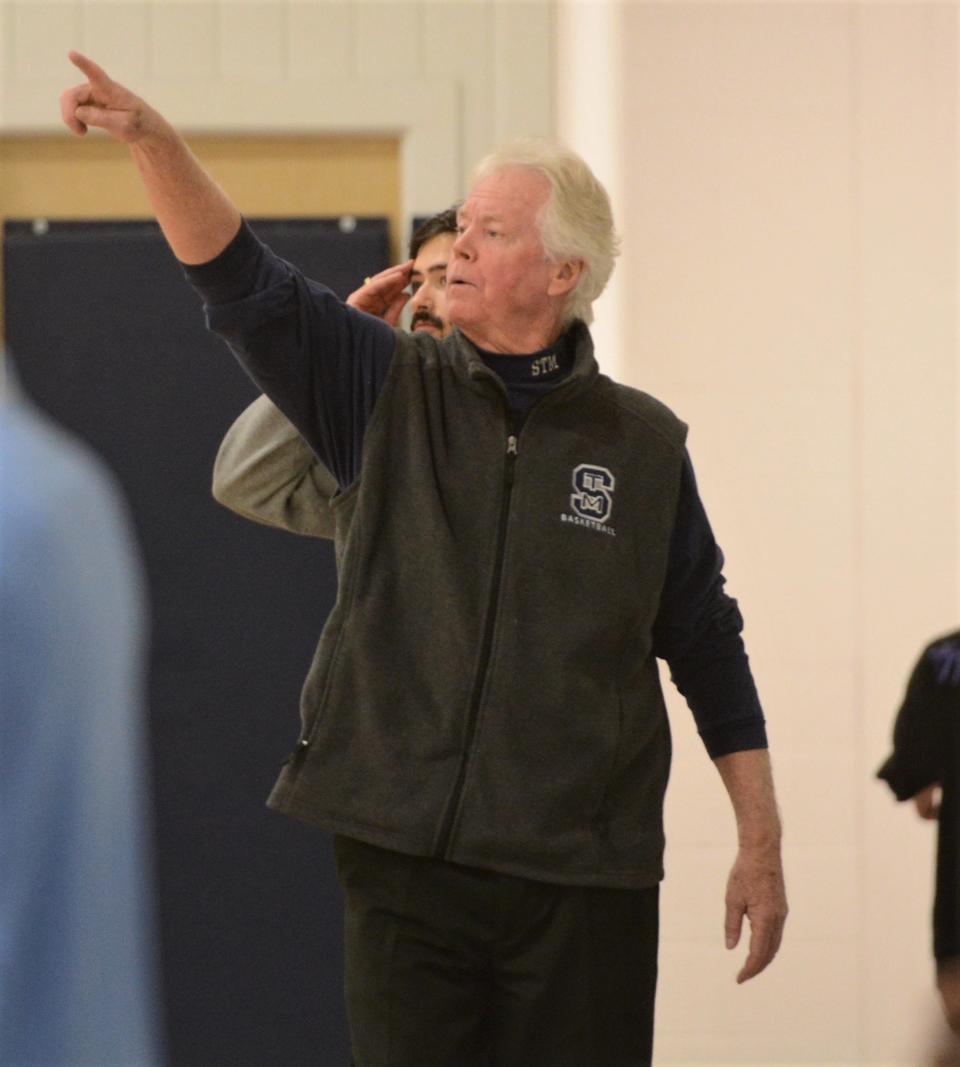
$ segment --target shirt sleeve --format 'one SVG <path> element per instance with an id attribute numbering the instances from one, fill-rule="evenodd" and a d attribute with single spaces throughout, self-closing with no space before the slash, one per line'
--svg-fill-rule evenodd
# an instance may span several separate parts
<path id="1" fill-rule="evenodd" d="M 677 511 L 661 603 L 653 633 L 655 654 L 668 663 L 672 680 L 692 710 L 697 729 L 712 759 L 737 751 L 768 747 L 764 718 L 742 637 L 743 620 L 736 601 L 724 592 L 723 555 L 716 542 L 700 498 L 690 457 L 685 451 Z"/>
<path id="2" fill-rule="evenodd" d="M 877 773 L 892 789 L 898 800 L 907 800 L 931 784 L 942 781 L 944 776 L 943 755 L 950 750 L 947 744 L 945 713 L 951 692 L 956 702 L 960 696 L 960 689 L 953 687 L 951 675 L 943 670 L 943 658 L 939 651 L 940 646 L 934 644 L 926 649 L 912 671 L 893 730 L 893 751 Z M 956 658 L 960 664 L 960 648 Z M 960 672 L 955 684 L 960 683 Z"/>
<path id="3" fill-rule="evenodd" d="M 383 321 L 345 305 L 330 289 L 303 276 L 299 270 L 273 253 L 244 222 L 234 239 L 220 255 L 206 264 L 182 267 L 187 277 L 204 301 L 208 328 L 224 339 L 253 381 L 291 421 L 344 490 L 359 476 L 364 434 L 390 366 L 395 345 L 395 331 Z"/>

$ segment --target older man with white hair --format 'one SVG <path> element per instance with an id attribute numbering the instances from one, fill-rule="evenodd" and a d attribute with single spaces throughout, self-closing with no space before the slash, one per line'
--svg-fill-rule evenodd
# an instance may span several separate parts
<path id="1" fill-rule="evenodd" d="M 786 914 L 779 827 L 762 716 L 742 644 L 738 607 L 723 591 L 722 560 L 697 495 L 681 422 L 657 400 L 599 375 L 586 325 L 612 269 L 616 244 L 608 196 L 579 156 L 540 141 L 510 146 L 481 163 L 462 208 L 447 279 L 452 336 L 407 335 L 350 308 L 263 247 L 164 118 L 86 59 L 71 54 L 88 81 L 62 94 L 63 119 L 77 134 L 97 125 L 130 146 L 161 227 L 206 303 L 209 324 L 305 438 L 338 482 L 334 510 L 340 589 L 303 690 L 301 734 L 269 800 L 271 807 L 332 832 L 346 901 L 347 993 L 354 1061 L 358 1065 L 600 1066 L 650 1063 L 657 962 L 658 885 L 663 873 L 662 803 L 670 759 L 669 731 L 655 658 L 667 660 L 732 799 L 740 845 L 728 884 L 725 929 L 728 948 L 737 943 L 744 914 L 751 922 L 750 950 L 737 980 L 754 977 L 776 954 Z"/>

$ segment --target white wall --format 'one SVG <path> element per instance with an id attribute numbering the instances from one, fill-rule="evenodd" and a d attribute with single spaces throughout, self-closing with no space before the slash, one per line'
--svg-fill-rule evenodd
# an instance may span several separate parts
<path id="1" fill-rule="evenodd" d="M 722 895 L 735 839 L 728 805 L 680 701 L 671 702 L 677 753 L 668 806 L 668 844 L 657 1047 L 660 1063 L 922 1063 L 936 1014 L 928 949 L 933 833 L 871 778 L 887 749 L 892 718 L 913 660 L 927 639 L 960 619 L 957 134 L 958 32 L 956 4 L 681 3 L 573 4 L 559 12 L 558 119 L 561 134 L 608 159 L 611 150 L 590 146 L 589 108 L 610 99 L 605 70 L 620 70 L 615 185 L 625 249 L 606 366 L 670 403 L 691 424 L 690 447 L 711 518 L 728 558 L 727 575 L 747 617 L 747 639 L 766 710 L 786 831 L 786 863 L 793 910 L 781 956 L 769 973 L 738 989 L 722 942 Z M 593 47 L 615 47 L 609 61 L 583 73 L 575 56 L 591 23 L 585 8 L 598 19 Z"/>
<path id="2" fill-rule="evenodd" d="M 547 0 L 504 3 L 497 0 L 0 0 L 0 134 L 48 132 L 62 136 L 57 102 L 60 90 L 82 79 L 65 58 L 71 48 L 83 51 L 169 116 L 184 132 L 388 132 L 402 137 L 404 169 L 403 205 L 406 215 L 431 214 L 461 195 L 468 169 L 489 148 L 518 133 L 550 134 L 553 127 L 553 5 Z"/>

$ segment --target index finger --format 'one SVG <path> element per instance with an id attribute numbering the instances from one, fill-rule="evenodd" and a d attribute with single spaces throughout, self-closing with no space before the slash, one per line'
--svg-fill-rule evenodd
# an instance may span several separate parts
<path id="1" fill-rule="evenodd" d="M 736 980 L 740 984 L 754 977 L 765 969 L 772 961 L 778 951 L 782 935 L 782 925 L 778 927 L 776 923 L 770 922 L 757 922 L 752 925 L 748 956 Z"/>
<path id="2" fill-rule="evenodd" d="M 75 51 L 70 51 L 67 56 L 73 64 L 87 77 L 91 84 L 96 83 L 103 85 L 111 84 L 111 80 L 104 70 L 92 60 L 80 53 Z"/>
<path id="3" fill-rule="evenodd" d="M 373 293 L 381 293 L 404 287 L 409 282 L 413 261 L 392 266 L 365 280 L 363 288 Z"/>
<path id="4" fill-rule="evenodd" d="M 412 271 L 413 259 L 408 261 L 393 265 L 379 272 L 375 275 L 365 280 L 365 284 L 372 284 L 384 281 L 391 281 L 400 276 L 408 275 Z"/>

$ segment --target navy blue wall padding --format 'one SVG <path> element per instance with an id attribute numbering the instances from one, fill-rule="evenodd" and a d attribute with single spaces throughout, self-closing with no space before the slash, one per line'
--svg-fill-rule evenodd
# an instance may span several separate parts
<path id="1" fill-rule="evenodd" d="M 148 574 L 152 615 L 150 718 L 155 803 L 156 863 L 168 1057 L 174 1067 L 334 1066 L 349 1061 L 342 990 L 342 904 L 326 835 L 266 810 L 264 800 L 298 735 L 298 697 L 322 624 L 336 596 L 332 546 L 244 522 L 215 503 L 210 494 L 212 462 L 225 430 L 256 392 L 223 343 L 205 331 L 201 307 L 153 223 L 53 223 L 37 234 L 30 223 L 11 222 L 4 232 L 6 335 L 25 391 L 57 420 L 89 442 L 113 468 L 128 497 Z M 389 263 L 387 221 L 360 218 L 352 232 L 333 220 L 253 221 L 254 229 L 281 255 L 344 295 Z"/>

